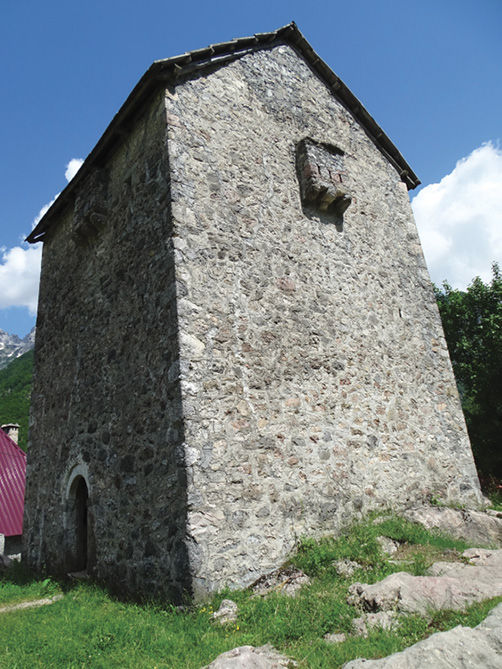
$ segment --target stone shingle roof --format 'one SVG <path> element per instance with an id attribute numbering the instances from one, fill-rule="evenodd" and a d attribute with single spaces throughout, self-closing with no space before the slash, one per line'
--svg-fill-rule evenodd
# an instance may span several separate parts
<path id="1" fill-rule="evenodd" d="M 32 243 L 42 241 L 54 215 L 64 209 L 78 184 L 98 160 L 103 158 L 104 153 L 124 135 L 124 125 L 130 117 L 159 85 L 165 85 L 190 76 L 205 69 L 216 68 L 257 50 L 268 49 L 281 44 L 288 44 L 298 52 L 343 105 L 352 113 L 370 138 L 387 159 L 395 168 L 410 190 L 421 183 L 396 147 L 358 100 L 341 80 L 316 53 L 293 22 L 275 31 L 231 40 L 154 62 L 141 78 L 111 122 L 75 177 L 67 186 L 27 238 Z"/>

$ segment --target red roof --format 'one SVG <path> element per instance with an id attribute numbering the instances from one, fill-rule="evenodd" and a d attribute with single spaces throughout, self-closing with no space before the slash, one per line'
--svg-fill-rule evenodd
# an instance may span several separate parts
<path id="1" fill-rule="evenodd" d="M 0 429 L 0 534 L 7 536 L 22 535 L 26 466 L 26 455 L 18 445 Z"/>

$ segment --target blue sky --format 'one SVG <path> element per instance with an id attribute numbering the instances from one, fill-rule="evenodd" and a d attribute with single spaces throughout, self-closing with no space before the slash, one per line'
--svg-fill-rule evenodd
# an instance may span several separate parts
<path id="1" fill-rule="evenodd" d="M 234 37 L 272 30 L 294 20 L 317 52 L 345 82 L 391 138 L 423 182 L 422 193 L 414 205 L 432 277 L 436 282 L 446 278 L 459 287 L 476 273 L 489 277 L 491 260 L 502 260 L 502 244 L 495 212 L 501 210 L 502 176 L 502 38 L 502 2 L 498 0 L 423 0 L 419 3 L 367 0 L 303 2 L 279 0 L 191 2 L 87 0 L 81 3 L 0 0 L 0 61 L 2 88 L 0 111 L 0 328 L 23 335 L 33 326 L 38 253 L 20 244 L 41 209 L 65 186 L 65 171 L 70 160 L 85 158 L 150 62 Z"/>

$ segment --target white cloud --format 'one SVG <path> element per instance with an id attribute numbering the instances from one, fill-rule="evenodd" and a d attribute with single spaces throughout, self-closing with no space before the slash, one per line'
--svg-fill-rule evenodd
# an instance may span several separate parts
<path id="1" fill-rule="evenodd" d="M 82 165 L 85 160 L 78 158 L 72 158 L 66 165 L 65 173 L 65 177 L 68 182 L 72 180 Z M 32 228 L 34 228 L 43 217 L 58 197 L 60 193 L 58 192 L 49 203 L 45 204 L 41 209 L 38 214 L 33 221 Z"/>
<path id="2" fill-rule="evenodd" d="M 71 181 L 82 165 L 84 161 L 78 158 L 72 158 L 68 163 L 66 167 L 65 173 L 65 177 L 68 182 Z"/>
<path id="3" fill-rule="evenodd" d="M 476 275 L 487 281 L 491 280 L 491 262 L 496 261 L 502 265 L 502 150 L 490 142 L 476 149 L 468 156 L 458 161 L 453 171 L 439 182 L 425 187 L 412 199 L 412 206 L 429 270 L 433 281 L 440 285 L 445 278 L 454 288 L 464 289 Z"/>
<path id="4" fill-rule="evenodd" d="M 29 246 L 25 245 L 11 248 L 0 247 L 0 309 L 15 306 L 26 307 L 31 315 L 35 315 L 37 308 L 39 280 L 42 250 L 42 243 Z M 82 159 L 72 158 L 66 166 L 65 175 L 66 180 L 70 181 L 75 175 L 83 163 Z M 32 224 L 32 228 L 34 228 L 58 197 L 58 192 L 51 201 L 42 207 Z"/>
<path id="5" fill-rule="evenodd" d="M 17 246 L 3 252 L 0 264 L 0 308 L 15 306 L 27 307 L 31 315 L 35 315 L 37 308 L 39 278 L 42 250 L 41 243 L 27 248 Z"/>

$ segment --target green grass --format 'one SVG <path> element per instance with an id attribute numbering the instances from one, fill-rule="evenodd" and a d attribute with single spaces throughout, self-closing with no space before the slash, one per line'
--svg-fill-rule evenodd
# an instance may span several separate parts
<path id="1" fill-rule="evenodd" d="M 404 520 L 397 517 L 384 518 L 382 522 L 376 525 L 377 530 L 382 534 L 396 540 L 406 542 L 410 544 L 420 544 L 429 546 L 444 550 L 450 550 L 463 551 L 469 546 L 463 541 L 454 539 L 440 532 L 434 532 L 428 531 L 421 525 Z"/>
<path id="2" fill-rule="evenodd" d="M 336 539 L 329 537 L 316 541 L 312 539 L 305 539 L 300 544 L 298 552 L 291 562 L 310 576 L 318 576 L 326 571 L 337 574 L 332 562 L 342 559 L 347 559 L 360 563 L 364 569 L 365 582 L 372 583 L 395 571 L 406 570 L 419 575 L 446 551 L 449 559 L 458 559 L 458 555 L 469 546 L 465 542 L 453 539 L 441 533 L 428 531 L 419 525 L 394 516 L 384 517 L 375 516 L 373 520 L 355 525 Z M 382 551 L 376 537 L 382 535 L 394 539 L 402 544 L 396 555 L 392 556 L 394 561 L 402 561 L 399 565 L 389 564 L 388 557 Z M 411 560 L 413 564 L 409 567 L 402 563 Z M 363 576 L 360 570 L 355 576 Z"/>
<path id="3" fill-rule="evenodd" d="M 490 508 L 502 512 L 502 488 L 499 482 L 496 486 L 494 482 L 492 487 L 488 490 L 487 495 L 490 500 Z"/>
<path id="4" fill-rule="evenodd" d="M 300 667 L 335 668 L 356 657 L 381 657 L 400 650 L 438 630 L 448 629 L 457 625 L 477 625 L 501 598 L 470 607 L 466 612 L 438 612 L 430 619 L 418 616 L 402 617 L 399 628 L 393 631 L 374 630 L 367 639 L 349 635 L 344 643 L 329 645 L 322 638 L 326 632 L 350 632 L 352 619 L 361 613 L 346 602 L 349 584 L 355 580 L 374 580 L 401 567 L 389 563 L 380 550 L 375 538 L 380 534 L 392 534 L 405 543 L 402 550 L 433 551 L 436 556 L 442 551 L 452 552 L 463 549 L 464 545 L 421 530 L 411 524 L 390 518 L 375 526 L 372 521 L 355 526 L 338 539 L 305 540 L 292 562 L 304 568 L 312 577 L 312 585 L 304 587 L 295 599 L 276 593 L 264 597 L 256 597 L 249 591 L 223 592 L 204 604 L 183 612 L 168 605 L 155 604 L 141 605 L 118 601 L 96 586 L 88 584 L 61 584 L 66 593 L 63 599 L 49 606 L 0 614 L 0 667 L 11 669 L 38 667 L 93 667 L 106 669 L 115 667 L 197 669 L 209 663 L 219 654 L 236 646 L 270 644 L 299 662 Z M 20 567 L 4 576 L 0 585 L 0 596 L 11 601 L 55 594 L 60 586 L 49 580 L 34 580 Z M 211 622 L 210 616 L 225 596 L 229 596 L 240 605 L 238 621 L 222 627 Z M 342 557 L 358 561 L 364 566 L 350 579 L 339 577 L 331 565 L 333 561 Z M 407 567 L 413 572 L 414 562 Z"/>
<path id="5" fill-rule="evenodd" d="M 49 597 L 53 596 L 61 592 L 61 586 L 50 578 L 39 579 L 24 568 L 20 563 L 14 562 L 6 575 L 0 575 L 0 607 L 10 604 L 13 604 L 27 600 L 31 600 Z"/>

